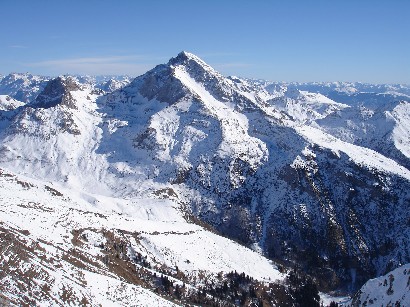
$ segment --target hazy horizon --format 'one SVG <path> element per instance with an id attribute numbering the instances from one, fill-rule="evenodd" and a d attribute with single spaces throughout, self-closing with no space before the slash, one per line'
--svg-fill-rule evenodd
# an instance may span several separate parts
<path id="1" fill-rule="evenodd" d="M 331 82 L 338 81 L 371 83 L 410 84 L 410 59 L 408 52 L 410 45 L 410 21 L 407 16 L 410 11 L 410 1 L 348 1 L 340 2 L 318 1 L 257 1 L 191 2 L 180 0 L 171 2 L 163 1 L 140 2 L 136 1 L 76 1 L 66 2 L 18 1 L 3 1 L 2 5 L 4 13 L 0 22 L 4 30 L 0 50 L 0 73 L 6 75 L 11 72 L 28 72 L 33 74 L 53 76 L 66 74 L 91 75 L 129 75 L 134 77 L 142 74 L 155 66 L 166 62 L 183 50 L 194 53 L 223 74 L 264 80 L 291 82 Z"/>

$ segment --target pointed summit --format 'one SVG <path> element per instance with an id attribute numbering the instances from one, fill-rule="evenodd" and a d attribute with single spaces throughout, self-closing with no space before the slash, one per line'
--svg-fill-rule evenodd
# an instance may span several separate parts
<path id="1" fill-rule="evenodd" d="M 74 102 L 70 93 L 71 91 L 78 90 L 81 88 L 77 80 L 72 77 L 61 76 L 56 78 L 49 81 L 42 92 L 38 96 L 35 101 L 33 105 L 34 107 L 49 108 L 54 107 L 59 104 L 64 105 L 72 109 L 78 109 Z"/>
<path id="2" fill-rule="evenodd" d="M 223 80 L 223 76 L 216 71 L 197 56 L 186 51 L 182 51 L 177 56 L 170 59 L 167 64 L 162 64 L 157 66 L 146 73 L 134 79 L 125 89 L 129 93 L 138 93 L 149 100 L 155 98 L 159 101 L 173 104 L 191 91 L 180 78 L 181 72 L 187 73 L 192 79 L 201 84 L 206 88 L 215 86 Z"/>
<path id="3" fill-rule="evenodd" d="M 197 56 L 191 53 L 185 51 L 181 51 L 176 57 L 170 59 L 168 63 L 168 65 L 176 67 L 181 65 L 186 67 L 189 70 L 196 70 L 200 69 L 201 72 L 204 72 L 204 70 L 208 72 L 217 73 L 214 69 Z"/>
<path id="4" fill-rule="evenodd" d="M 205 62 L 200 59 L 200 58 L 193 54 L 185 51 L 181 51 L 175 58 L 171 58 L 169 62 L 171 64 L 180 64 L 188 61 L 191 60 L 205 64 L 206 64 Z"/>

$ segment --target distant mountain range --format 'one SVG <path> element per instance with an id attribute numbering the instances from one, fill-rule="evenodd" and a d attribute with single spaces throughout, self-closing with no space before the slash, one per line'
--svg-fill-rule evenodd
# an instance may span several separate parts
<path id="1" fill-rule="evenodd" d="M 320 300 L 318 292 L 336 295 L 353 295 L 344 305 L 361 306 L 372 297 L 384 302 L 410 304 L 407 278 L 397 278 L 390 301 L 374 294 L 378 286 L 369 279 L 406 269 L 410 260 L 410 86 L 337 82 L 331 83 L 288 83 L 225 77 L 193 54 L 183 52 L 135 79 L 127 77 L 62 76 L 53 78 L 13 73 L 0 78 L 0 179 L 1 184 L 0 229 L 2 233 L 0 263 L 0 303 L 15 304 L 168 305 L 174 304 L 284 306 L 308 303 L 318 307 Z"/>

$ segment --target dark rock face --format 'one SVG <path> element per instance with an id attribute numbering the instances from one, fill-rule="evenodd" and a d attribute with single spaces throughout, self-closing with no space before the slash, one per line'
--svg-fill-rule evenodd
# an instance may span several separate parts
<path id="1" fill-rule="evenodd" d="M 355 289 L 368 279 L 390 270 L 393 264 L 409 262 L 409 253 L 408 223 L 410 216 L 407 208 L 410 201 L 410 185 L 407 180 L 395 175 L 389 175 L 359 167 L 349 161 L 347 156 L 336 157 L 326 150 L 317 150 L 315 160 L 317 169 L 301 168 L 286 170 L 295 177 L 295 187 L 289 190 L 290 196 L 286 205 L 275 209 L 270 215 L 264 246 L 271 257 L 296 261 L 312 274 L 328 272 L 333 272 L 339 278 L 326 286 L 348 286 L 349 290 Z"/>
<path id="2" fill-rule="evenodd" d="M 64 77 L 58 77 L 48 82 L 46 86 L 42 92 L 38 95 L 33 105 L 34 107 L 45 108 L 49 108 L 54 107 L 60 104 L 67 107 L 71 109 L 77 109 L 73 98 L 70 92 L 81 89 L 79 85 L 72 77 L 62 78 Z"/>
<path id="3" fill-rule="evenodd" d="M 275 154 L 273 150 L 283 145 L 278 144 L 271 147 L 269 160 L 254 173 L 246 172 L 246 165 L 240 167 L 246 175 L 246 180 L 237 188 L 226 189 L 222 194 L 215 188 L 229 185 L 229 178 L 214 174 L 218 171 L 213 164 L 208 187 L 203 186 L 196 180 L 193 171 L 188 175 L 185 184 L 200 192 L 203 198 L 192 205 L 198 216 L 226 235 L 249 245 L 257 243 L 270 258 L 291 265 L 296 263 L 309 273 L 317 277 L 321 288 L 325 290 L 340 288 L 351 291 L 355 290 L 368 279 L 380 275 L 402 263 L 410 262 L 410 246 L 409 229 L 410 213 L 408 209 L 410 202 L 410 182 L 399 176 L 361 167 L 352 162 L 347 155 L 337 156 L 328 150 L 317 147 L 311 148 L 316 156 L 304 157 L 303 165 L 291 167 L 292 161 L 292 150 L 287 153 L 288 157 L 283 160 L 282 151 Z M 275 137 L 292 139 L 291 134 L 279 136 L 283 133 L 292 133 L 278 128 Z M 217 207 L 214 211 L 205 209 L 215 203 Z"/>
<path id="4" fill-rule="evenodd" d="M 125 92 L 130 91 L 136 91 L 141 95 L 149 100 L 155 99 L 161 102 L 165 102 L 169 104 L 173 104 L 187 94 L 187 92 L 184 88 L 179 80 L 173 76 L 172 68 L 166 65 L 158 65 L 157 67 L 142 76 L 138 77 L 127 86 L 124 89 Z"/>
<path id="5" fill-rule="evenodd" d="M 70 92 L 82 89 L 73 77 L 58 77 L 48 82 L 43 91 L 37 97 L 35 101 L 26 105 L 21 111 L 16 113 L 7 130 L 7 134 L 22 134 L 40 137 L 44 139 L 48 139 L 60 132 L 63 133 L 65 132 L 74 135 L 78 135 L 81 133 L 74 119 L 71 110 L 77 110 L 76 101 Z"/>

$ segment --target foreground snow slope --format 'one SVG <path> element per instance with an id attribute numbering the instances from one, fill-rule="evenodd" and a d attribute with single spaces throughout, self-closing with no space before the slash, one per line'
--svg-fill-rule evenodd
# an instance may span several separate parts
<path id="1" fill-rule="evenodd" d="M 126 200 L 87 195 L 50 184 L 15 175 L 3 169 L 0 172 L 0 183 L 2 187 L 0 215 L 2 238 L 0 262 L 0 288 L 1 292 L 14 302 L 19 303 L 30 300 L 46 304 L 54 302 L 64 304 L 69 302 L 76 304 L 86 301 L 93 305 L 147 305 L 151 304 L 165 306 L 172 305 L 143 287 L 137 282 L 123 276 L 115 268 L 115 259 L 110 259 L 110 240 L 123 245 L 122 256 L 140 254 L 150 263 L 151 270 L 163 273 L 165 267 L 174 271 L 176 267 L 188 277 L 184 282 L 193 283 L 201 275 L 211 279 L 219 273 L 235 271 L 241 272 L 260 280 L 271 281 L 284 278 L 272 263 L 258 254 L 236 243 L 208 231 L 197 225 L 187 223 L 175 203 L 169 200 L 131 199 Z M 128 274 L 138 269 L 138 264 L 131 263 Z"/>

